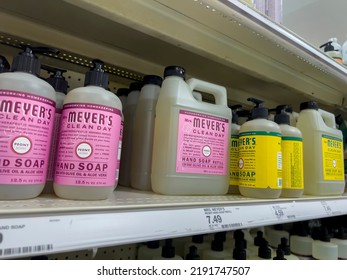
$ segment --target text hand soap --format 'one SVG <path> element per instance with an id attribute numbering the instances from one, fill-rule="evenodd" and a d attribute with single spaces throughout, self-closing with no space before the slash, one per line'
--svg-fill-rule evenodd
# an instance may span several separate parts
<path id="1" fill-rule="evenodd" d="M 113 93 L 107 90 L 108 80 L 108 76 L 104 71 L 103 66 L 103 62 L 99 60 L 94 60 L 92 69 L 86 73 L 85 86 L 71 90 L 65 98 L 61 120 L 54 183 L 54 191 L 56 195 L 62 198 L 84 200 L 98 200 L 108 198 L 114 190 L 116 178 L 118 153 L 118 147 L 120 136 L 122 112 L 122 106 L 118 97 Z"/>
<path id="2" fill-rule="evenodd" d="M 185 72 L 182 67 L 170 66 L 165 69 L 163 83 L 160 91 L 156 109 L 151 179 L 153 191 L 161 194 L 172 195 L 218 195 L 227 193 L 229 184 L 229 157 L 228 153 L 231 117 L 231 111 L 228 107 L 226 89 L 220 86 L 196 79 L 184 80 Z M 213 104 L 197 101 L 192 94 L 194 90 L 214 95 L 216 102 Z"/>
<path id="3" fill-rule="evenodd" d="M 252 120 L 246 122 L 241 126 L 239 134 L 239 189 L 241 194 L 246 197 L 263 198 L 278 198 L 282 190 L 282 164 L 281 141 L 281 131 L 279 126 L 274 122 L 267 120 L 268 114 L 268 109 L 263 106 L 263 101 L 252 98 L 247 99 L 253 102 L 257 105 L 252 109 Z"/>
<path id="4" fill-rule="evenodd" d="M 46 180 L 54 121 L 56 97 L 55 91 L 52 86 L 42 79 L 38 78 L 40 71 L 40 63 L 37 57 L 34 53 L 51 52 L 57 53 L 57 50 L 45 48 L 36 48 L 27 46 L 23 46 L 23 51 L 14 57 L 12 65 L 12 72 L 0 73 L 0 136 L 1 140 L 0 159 L 0 200 L 15 199 L 26 199 L 38 196 L 43 190 Z"/>

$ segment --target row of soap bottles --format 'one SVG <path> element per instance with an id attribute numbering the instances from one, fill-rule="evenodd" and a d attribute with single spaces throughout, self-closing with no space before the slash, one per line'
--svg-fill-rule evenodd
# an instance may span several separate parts
<path id="1" fill-rule="evenodd" d="M 328 42 L 320 46 L 320 48 L 324 48 L 324 52 L 329 56 L 339 63 L 345 65 L 347 65 L 347 38 L 346 40 L 343 44 L 342 47 L 338 42 L 338 40 L 335 36 L 334 38 L 330 38 Z"/>
<path id="2" fill-rule="evenodd" d="M 107 90 L 108 84 L 108 77 L 103 68 L 103 62 L 99 60 L 94 60 L 92 69 L 86 73 L 84 87 L 77 88 L 70 91 L 64 99 L 64 101 L 57 147 L 56 169 L 61 169 L 55 174 L 54 192 L 62 198 L 75 199 L 104 199 L 108 197 L 116 185 L 116 161 L 120 136 L 122 112 L 122 105 L 117 96 Z M 52 142 L 54 119 L 59 118 L 55 113 L 59 114 L 66 85 L 62 80 L 61 74 L 56 71 L 51 80 L 45 81 L 39 78 L 41 64 L 35 53 L 59 52 L 55 49 L 27 46 L 23 46 L 23 51 L 14 57 L 10 72 L 5 72 L 0 75 L 0 84 L 2 107 L 2 112 L 6 113 L 6 118 L 20 123 L 15 133 L 7 133 L 9 128 L 5 122 L 1 122 L 3 137 L 6 141 L 6 152 L 0 156 L 5 159 L 6 167 L 10 172 L 1 174 L 0 199 L 24 199 L 36 197 L 42 192 L 46 182 L 49 162 L 53 162 L 49 158 L 50 153 L 54 158 Z M 89 178 L 83 174 L 77 177 L 76 170 L 100 171 L 100 167 L 103 172 L 101 178 Z M 108 130 L 109 134 L 103 132 L 103 142 L 96 138 L 98 128 Z M 75 127 L 88 123 L 84 130 Z M 52 185 L 52 176 L 48 177 L 48 185 Z M 33 129 L 31 122 L 41 124 Z M 55 84 L 57 91 L 51 86 L 59 80 L 60 85 Z M 32 118 L 26 118 L 30 109 Z M 17 109 L 23 105 L 23 110 Z M 99 156 L 103 153 L 104 158 Z"/>
<path id="3" fill-rule="evenodd" d="M 255 236 L 251 236 L 248 230 L 237 230 L 233 232 L 220 232 L 213 234 L 212 239 L 205 235 L 197 235 L 190 237 L 176 240 L 168 239 L 164 241 L 163 247 L 159 241 L 151 241 L 139 246 L 138 251 L 138 259 L 144 260 L 147 259 L 191 259 L 216 260 L 244 260 L 248 259 L 252 260 L 271 259 L 283 259 L 298 260 L 299 258 L 291 254 L 287 238 L 281 238 L 280 243 L 276 244 L 277 250 L 277 254 L 274 248 L 270 247 L 269 243 L 264 237 L 262 231 L 258 231 Z M 248 236 L 245 240 L 245 232 Z"/>
<path id="4" fill-rule="evenodd" d="M 344 192 L 344 180 L 342 132 L 336 128 L 334 115 L 318 108 L 317 102 L 311 101 L 300 104 L 300 114 L 295 113 L 287 106 L 278 106 L 274 122 L 268 119 L 268 110 L 263 106 L 262 101 L 250 98 L 249 100 L 256 103 L 256 107 L 252 111 L 251 120 L 247 121 L 240 126 L 232 123 L 232 130 L 230 166 L 231 166 L 229 193 L 235 193 L 239 191 L 246 196 L 261 198 L 276 198 L 281 195 L 287 197 L 299 197 L 303 193 L 311 195 L 338 195 Z M 237 156 L 237 148 L 239 148 L 239 156 Z M 267 173 L 268 169 L 273 171 Z"/>
<path id="5" fill-rule="evenodd" d="M 340 225 L 336 229 L 333 233 L 328 233 L 327 227 L 317 225 L 309 227 L 307 222 L 297 222 L 292 224 L 290 230 L 285 227 L 288 225 L 278 225 L 259 228 L 216 233 L 207 235 L 197 235 L 190 237 L 186 237 L 161 241 L 150 241 L 140 245 L 138 248 L 137 258 L 142 260 L 157 259 L 185 259 L 226 260 L 230 259 L 239 260 L 286 260 L 315 259 L 328 260 L 347 259 L 347 229 Z"/>

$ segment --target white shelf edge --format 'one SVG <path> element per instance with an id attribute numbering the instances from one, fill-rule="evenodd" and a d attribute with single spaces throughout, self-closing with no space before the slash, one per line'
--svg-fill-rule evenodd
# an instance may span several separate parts
<path id="1" fill-rule="evenodd" d="M 250 199 L 230 200 L 213 202 L 214 197 L 210 197 L 211 202 L 200 203 L 198 198 L 192 197 L 181 197 L 192 199 L 192 202 L 159 203 L 153 206 L 144 204 L 134 205 L 139 192 L 134 191 L 134 198 L 129 200 L 132 207 L 126 206 L 112 206 L 105 202 L 105 207 L 97 206 L 83 207 L 79 206 L 80 210 L 69 210 L 65 207 L 58 208 L 53 212 L 34 213 L 23 209 L 21 214 L 14 211 L 12 215 L 4 215 L 3 208 L 0 212 L 2 216 L 0 220 L 0 233 L 2 237 L 0 244 L 0 259 L 15 258 L 93 248 L 136 243 L 150 240 L 170 238 L 205 233 L 254 227 L 334 216 L 347 214 L 347 197 L 311 197 L 296 199 L 258 200 Z M 221 222 L 208 223 L 207 216 L 212 220 L 219 215 Z M 164 197 L 149 193 L 143 196 Z M 224 196 L 228 199 L 234 196 Z"/>

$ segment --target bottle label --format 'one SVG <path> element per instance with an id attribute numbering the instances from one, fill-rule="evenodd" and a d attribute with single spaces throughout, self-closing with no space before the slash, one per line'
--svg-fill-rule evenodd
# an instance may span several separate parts
<path id="1" fill-rule="evenodd" d="M 303 165 L 303 151 L 302 138 L 298 137 L 292 137 L 282 136 L 282 163 L 283 167 L 282 174 L 283 179 L 282 184 L 282 189 L 295 189 L 299 190 L 304 188 Z"/>
<path id="2" fill-rule="evenodd" d="M 114 186 L 115 182 L 116 174 L 121 124 L 121 111 L 112 107 L 102 105 L 86 103 L 70 103 L 64 105 L 61 119 L 57 158 L 56 162 L 54 183 L 73 186 Z"/>
<path id="3" fill-rule="evenodd" d="M 0 178 L 1 184 L 20 184 L 24 185 L 31 184 L 44 184 L 46 180 L 48 163 L 49 152 L 54 121 L 55 107 L 55 102 L 47 98 L 33 94 L 23 92 L 7 90 L 0 90 Z"/>
<path id="4" fill-rule="evenodd" d="M 322 145 L 323 167 L 323 176 L 324 180 L 331 180 L 335 181 L 344 180 L 344 174 L 343 143 L 341 139 L 327 135 L 322 135 Z"/>
<path id="5" fill-rule="evenodd" d="M 176 172 L 181 173 L 206 174 L 227 175 L 228 169 L 228 144 L 229 139 L 228 132 L 228 119 L 209 115 L 185 110 L 179 110 L 179 124 L 176 165 Z"/>
<path id="6" fill-rule="evenodd" d="M 53 181 L 54 177 L 55 163 L 56 159 L 57 147 L 57 143 L 59 132 L 60 122 L 62 109 L 56 108 L 56 111 L 54 121 L 53 132 L 52 137 L 51 148 L 49 156 L 48 170 L 47 175 L 47 181 Z"/>
<path id="7" fill-rule="evenodd" d="M 240 133 L 239 138 L 239 186 L 263 189 L 265 188 L 278 189 L 282 189 L 282 164 L 281 141 L 281 134 L 276 132 L 254 131 L 248 132 Z"/>
<path id="8" fill-rule="evenodd" d="M 236 186 L 238 186 L 239 182 L 239 150 L 238 146 L 239 136 L 237 135 L 231 135 L 230 142 L 230 158 L 229 156 L 230 162 L 230 176 L 229 185 Z"/>

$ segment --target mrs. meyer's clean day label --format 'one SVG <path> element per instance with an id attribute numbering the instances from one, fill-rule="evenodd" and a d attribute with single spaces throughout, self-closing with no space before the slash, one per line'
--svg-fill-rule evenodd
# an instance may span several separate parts
<path id="1" fill-rule="evenodd" d="M 18 185 L 37 184 L 45 184 L 48 162 L 49 151 L 55 111 L 55 102 L 45 97 L 18 91 L 6 90 L 0 90 L 0 172 L 1 184 L 14 184 Z"/>
<path id="2" fill-rule="evenodd" d="M 228 119 L 200 113 L 184 110 L 179 110 L 179 123 L 177 153 L 176 172 L 200 174 L 214 174 L 225 175 L 227 171 L 228 149 Z"/>
<path id="3" fill-rule="evenodd" d="M 58 149 L 59 153 L 57 158 L 56 165 L 55 183 L 66 185 L 77 186 L 81 185 L 86 186 L 114 186 L 116 175 L 119 134 L 121 126 L 121 111 L 115 108 L 103 105 L 86 103 L 70 103 L 64 105 L 61 121 Z"/>

